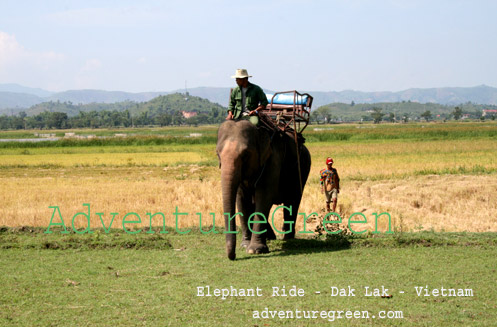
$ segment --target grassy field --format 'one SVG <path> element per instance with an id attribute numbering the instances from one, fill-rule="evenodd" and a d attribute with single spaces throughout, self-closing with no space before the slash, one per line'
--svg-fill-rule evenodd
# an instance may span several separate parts
<path id="1" fill-rule="evenodd" d="M 380 234 L 340 235 L 335 238 L 303 234 L 294 242 L 272 241 L 270 254 L 251 258 L 238 249 L 238 260 L 230 262 L 225 258 L 223 234 L 200 235 L 198 213 L 202 213 L 204 230 L 209 230 L 209 225 L 223 226 L 218 163 L 215 151 L 215 127 L 108 130 L 55 131 L 60 138 L 66 132 L 103 137 L 87 139 L 64 139 L 54 142 L 0 142 L 0 227 L 0 248 L 0 281 L 4 287 L 0 300 L 0 325 L 93 325 L 240 326 L 299 326 L 332 324 L 345 325 L 463 325 L 490 326 L 494 324 L 497 295 L 494 287 L 497 250 L 497 123 L 450 123 L 444 124 L 327 125 L 309 126 L 304 136 L 312 157 L 311 173 L 299 212 L 324 214 L 324 198 L 318 187 L 319 173 L 327 156 L 332 156 L 341 178 L 338 212 L 343 216 L 343 229 L 351 213 L 363 213 L 369 222 L 356 229 L 374 230 L 374 213 L 389 212 L 394 235 L 385 235 L 389 221 L 380 218 Z M 370 312 L 368 319 L 253 319 L 253 310 L 357 310 Z M 91 235 L 44 234 L 56 205 L 70 231 L 72 216 L 87 209 L 82 204 L 91 204 Z M 194 230 L 188 235 L 147 233 L 148 213 L 163 212 L 167 228 L 175 228 L 174 212 L 176 207 L 189 215 L 179 219 L 178 228 Z M 215 288 L 263 288 L 263 297 L 216 298 L 196 296 L 197 285 Z M 415 286 L 434 288 L 473 288 L 474 297 L 428 297 L 416 295 Z M 285 285 L 287 289 L 294 285 L 305 290 L 305 297 L 271 297 L 271 287 Z M 143 222 L 132 229 L 141 232 L 131 236 L 122 231 L 123 216 L 130 211 L 139 214 Z M 392 298 L 365 297 L 363 286 L 390 289 Z M 331 297 L 330 286 L 357 288 L 357 297 Z M 30 138 L 45 131 L 21 132 L 0 132 L 0 139 Z M 378 319 L 381 310 L 403 312 L 403 319 Z M 122 229 L 107 236 L 97 212 L 102 213 L 103 224 L 109 226 L 113 213 L 117 213 L 112 228 Z M 85 228 L 87 219 L 80 215 L 75 221 L 76 228 Z M 312 231 L 320 221 L 306 221 L 305 231 Z M 304 231 L 304 221 L 300 218 L 295 229 Z M 128 137 L 111 137 L 116 133 L 127 133 Z M 281 225 L 282 218 L 277 214 L 277 226 Z M 201 137 L 190 137 L 191 133 L 200 133 Z M 216 214 L 215 221 L 208 214 L 212 212 Z"/>
<path id="2" fill-rule="evenodd" d="M 0 281 L 3 286 L 0 296 L 0 324 L 26 326 L 130 326 L 320 326 L 324 325 L 445 326 L 492 326 L 495 322 L 497 295 L 494 287 L 497 262 L 496 234 L 446 234 L 426 232 L 378 238 L 343 238 L 338 241 L 298 240 L 291 242 L 274 241 L 270 243 L 271 254 L 258 257 L 249 256 L 239 251 L 238 261 L 229 262 L 222 251 L 224 240 L 220 235 L 201 235 L 198 231 L 185 235 L 174 234 L 130 235 L 117 231 L 106 236 L 96 233 L 92 235 L 47 235 L 37 230 L 5 230 L 1 231 Z M 254 311 L 262 312 L 267 311 L 326 311 L 325 318 L 306 319 L 254 318 Z M 216 289 L 247 289 L 260 287 L 261 297 L 200 297 L 197 287 Z M 415 287 L 427 287 L 431 289 L 471 289 L 474 295 L 469 297 L 418 296 Z M 294 286 L 305 291 L 303 296 L 273 296 L 273 286 L 289 290 Z M 365 287 L 388 289 L 389 298 L 366 296 Z M 332 296 L 332 287 L 345 288 L 350 287 L 356 290 L 353 297 Z M 366 318 L 346 318 L 344 311 L 368 312 Z M 381 319 L 380 314 L 398 317 Z"/>

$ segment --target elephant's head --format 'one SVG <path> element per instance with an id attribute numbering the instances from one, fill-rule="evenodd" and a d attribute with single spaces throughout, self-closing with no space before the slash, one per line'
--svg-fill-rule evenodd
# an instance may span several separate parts
<path id="1" fill-rule="evenodd" d="M 235 213 L 236 194 L 241 182 L 247 183 L 249 187 L 254 184 L 262 167 L 271 154 L 270 137 L 264 130 L 259 130 L 247 120 L 238 121 L 228 120 L 219 126 L 216 151 L 219 158 L 221 171 L 221 181 L 224 213 L 229 213 L 232 217 Z M 234 260 L 236 256 L 235 250 L 236 246 L 236 234 L 232 233 L 226 233 L 226 245 L 228 258 Z M 225 225 L 226 231 L 236 231 L 236 224 L 235 219 L 229 219 L 225 214 Z"/>

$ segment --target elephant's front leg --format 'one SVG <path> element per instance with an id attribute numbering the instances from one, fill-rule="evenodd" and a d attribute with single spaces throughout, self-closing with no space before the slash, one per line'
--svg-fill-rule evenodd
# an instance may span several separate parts
<path id="1" fill-rule="evenodd" d="M 256 201 L 255 209 L 255 213 L 252 218 L 249 222 L 249 226 L 252 230 L 252 235 L 250 244 L 247 249 L 248 254 L 257 254 L 268 253 L 269 251 L 268 247 L 266 243 L 266 239 L 267 229 L 272 227 L 267 224 L 267 222 L 269 211 L 272 205 L 269 200 L 262 197 L 264 196 L 258 196 L 256 192 L 255 202 Z"/>
<path id="2" fill-rule="evenodd" d="M 247 190 L 244 190 L 240 187 L 237 194 L 237 207 L 242 214 L 240 221 L 242 230 L 242 238 L 241 247 L 247 248 L 250 244 L 252 233 L 248 227 L 248 218 L 255 210 L 255 204 L 251 201 L 253 201 L 253 191 L 252 193 Z"/>

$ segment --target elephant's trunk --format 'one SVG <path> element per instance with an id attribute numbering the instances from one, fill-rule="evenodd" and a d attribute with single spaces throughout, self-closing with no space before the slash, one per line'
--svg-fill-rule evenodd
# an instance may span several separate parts
<path id="1" fill-rule="evenodd" d="M 241 163 L 239 158 L 233 159 L 225 158 L 221 157 L 221 180 L 223 204 L 225 222 L 226 244 L 227 255 L 230 260 L 234 260 L 236 257 L 236 231 L 235 207 L 237 191 L 241 181 Z"/>

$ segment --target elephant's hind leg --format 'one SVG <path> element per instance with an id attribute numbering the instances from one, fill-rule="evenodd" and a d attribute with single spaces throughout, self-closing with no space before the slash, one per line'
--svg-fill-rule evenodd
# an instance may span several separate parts
<path id="1" fill-rule="evenodd" d="M 268 221 L 266 224 L 267 233 L 266 231 L 266 239 L 269 240 L 275 240 L 277 238 L 275 233 L 272 227 L 272 223 L 271 225 Z"/>
<path id="2" fill-rule="evenodd" d="M 284 211 L 284 218 L 285 224 L 284 222 L 282 228 L 283 234 L 283 240 L 295 239 L 295 231 L 297 214 L 299 207 L 301 199 L 301 197 L 299 197 L 299 198 L 292 201 L 285 205 L 292 208 L 292 214 L 287 210 Z"/>

